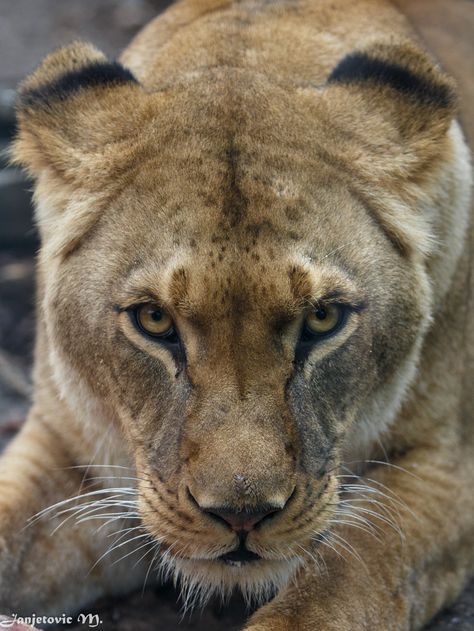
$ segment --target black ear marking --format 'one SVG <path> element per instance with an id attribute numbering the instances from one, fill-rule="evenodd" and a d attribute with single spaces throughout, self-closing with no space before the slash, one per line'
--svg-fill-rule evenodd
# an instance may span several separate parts
<path id="1" fill-rule="evenodd" d="M 450 84 L 442 81 L 436 82 L 435 77 L 423 76 L 412 70 L 407 66 L 371 56 L 363 52 L 356 52 L 345 56 L 333 71 L 328 79 L 328 83 L 352 84 L 369 82 L 374 85 L 387 86 L 406 96 L 415 100 L 421 105 L 445 109 L 450 109 L 455 105 L 456 99 L 454 92 Z"/>
<path id="2" fill-rule="evenodd" d="M 52 81 L 41 86 L 22 90 L 19 94 L 19 107 L 42 106 L 54 100 L 64 100 L 72 94 L 84 89 L 100 86 L 110 86 L 131 83 L 138 83 L 133 74 L 118 62 L 96 61 L 74 70 L 67 71 Z"/>

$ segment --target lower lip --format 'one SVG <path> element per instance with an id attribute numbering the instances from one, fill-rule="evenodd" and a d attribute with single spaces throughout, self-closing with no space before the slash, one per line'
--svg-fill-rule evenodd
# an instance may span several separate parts
<path id="1" fill-rule="evenodd" d="M 236 568 L 240 568 L 244 566 L 249 564 L 248 562 L 236 561 L 226 560 L 221 561 L 227 566 L 229 567 Z"/>
<path id="2" fill-rule="evenodd" d="M 226 554 L 218 559 L 231 566 L 236 567 L 241 567 L 242 565 L 252 563 L 261 560 L 260 556 L 250 551 L 246 550 L 242 551 L 238 550 Z"/>

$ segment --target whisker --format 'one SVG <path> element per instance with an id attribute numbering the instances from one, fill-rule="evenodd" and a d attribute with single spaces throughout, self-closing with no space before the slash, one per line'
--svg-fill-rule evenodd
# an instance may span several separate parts
<path id="1" fill-rule="evenodd" d="M 152 545 L 154 546 L 155 545 L 155 541 L 147 541 L 146 543 L 131 551 L 126 554 L 118 559 L 112 562 L 112 565 L 115 565 L 125 559 L 139 551 L 145 547 L 148 547 Z"/>
<path id="2" fill-rule="evenodd" d="M 341 490 L 351 493 L 358 493 L 362 497 L 367 497 L 363 494 L 367 493 L 377 495 L 387 500 L 393 507 L 396 510 L 398 518 L 401 518 L 398 507 L 410 513 L 414 518 L 418 520 L 416 515 L 405 502 L 400 499 L 392 490 L 375 480 L 367 479 L 375 484 L 385 489 L 382 491 L 378 488 L 374 488 L 367 484 L 364 479 L 357 476 L 346 476 L 348 475 L 339 477 L 354 477 L 360 480 L 361 484 L 345 483 L 341 485 Z M 384 507 L 387 511 L 389 510 L 386 504 L 381 503 L 380 505 Z"/>
<path id="3" fill-rule="evenodd" d="M 160 550 L 159 543 L 156 547 L 156 549 L 154 554 L 149 565 L 145 576 L 143 585 L 142 590 L 142 597 L 145 591 L 148 578 L 155 562 L 159 554 Z M 144 556 L 141 557 L 138 562 L 140 562 L 149 551 L 147 551 Z"/>
<path id="4" fill-rule="evenodd" d="M 423 482 L 422 478 L 421 478 L 412 472 L 402 466 L 393 464 L 393 463 L 376 460 L 366 460 L 367 463 L 371 464 L 375 464 L 379 465 L 393 468 L 408 475 L 412 477 L 418 481 Z"/>
<path id="5" fill-rule="evenodd" d="M 136 495 L 136 490 L 131 488 L 123 487 L 119 487 L 117 488 L 113 488 L 99 489 L 67 498 L 47 507 L 48 508 L 43 509 L 30 518 L 32 520 L 38 517 L 40 517 L 56 508 L 60 507 L 73 501 L 82 499 L 82 498 L 113 493 L 128 495 Z"/>
<path id="6" fill-rule="evenodd" d="M 110 517 L 116 518 L 127 519 L 132 519 L 136 520 L 139 516 L 138 513 L 112 513 L 108 513 L 98 514 L 100 515 L 93 514 L 86 517 L 80 518 L 76 523 L 83 523 L 89 521 L 106 519 Z"/>
<path id="7" fill-rule="evenodd" d="M 52 536 L 71 519 L 78 516 L 80 513 L 82 516 L 90 514 L 96 511 L 106 507 L 113 504 L 104 503 L 100 501 L 101 502 L 89 502 L 85 504 L 81 504 L 58 512 L 53 514 L 50 519 L 54 519 L 59 517 L 62 515 L 69 513 L 69 515 L 56 526 L 50 534 Z"/>
<path id="8" fill-rule="evenodd" d="M 99 563 L 107 556 L 116 550 L 126 545 L 130 544 L 134 541 L 146 537 L 150 537 L 149 533 L 144 533 L 134 537 L 130 539 L 126 539 L 126 540 L 111 546 L 98 558 L 90 569 L 88 575 L 92 572 Z M 132 553 L 135 551 L 133 549 Z"/>
<path id="9" fill-rule="evenodd" d="M 92 466 L 95 468 L 117 468 L 127 470 L 133 470 L 136 468 L 122 465 L 104 464 L 100 464 L 94 463 Z M 54 470 L 68 470 L 81 469 L 86 468 L 86 469 L 91 467 L 91 465 L 71 465 L 73 466 L 62 467 L 58 467 Z"/>
<path id="10" fill-rule="evenodd" d="M 366 533 L 371 535 L 373 537 L 380 543 L 382 542 L 382 539 L 375 533 L 371 529 L 365 528 L 359 524 L 351 520 L 334 519 L 329 521 L 328 523 L 336 525 L 346 525 L 360 530 Z M 350 514 L 348 515 L 353 519 L 357 516 Z"/>
<path id="11" fill-rule="evenodd" d="M 318 543 L 327 547 L 331 550 L 342 559 L 347 563 L 347 559 L 336 549 L 332 543 L 328 541 L 326 537 L 322 533 L 318 533 L 316 538 L 315 539 Z M 324 538 L 319 538 L 319 537 L 323 537 Z"/>
<path id="12" fill-rule="evenodd" d="M 335 538 L 337 543 L 359 562 L 365 569 L 368 574 L 370 573 L 365 563 L 360 555 L 352 545 L 348 542 L 342 537 L 333 531 L 330 533 L 331 537 Z"/>

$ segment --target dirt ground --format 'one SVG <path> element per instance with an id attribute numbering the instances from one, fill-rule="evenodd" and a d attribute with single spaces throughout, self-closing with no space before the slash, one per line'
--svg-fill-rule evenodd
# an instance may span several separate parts
<path id="1" fill-rule="evenodd" d="M 170 2 L 155 0 L 0 0 L 0 149 L 7 144 L 12 129 L 11 108 L 14 87 L 52 48 L 78 38 L 91 40 L 109 55 L 114 56 L 123 48 L 138 29 Z M 16 171 L 3 168 L 0 160 L 0 449 L 14 436 L 27 412 L 30 389 L 30 373 L 34 326 L 34 252 L 37 244 L 32 222 L 27 185 Z M 241 627 L 246 614 L 243 604 L 237 597 L 224 609 L 213 603 L 202 613 L 181 620 L 176 592 L 169 585 L 125 598 L 97 603 L 90 613 L 98 613 L 102 631 L 223 631 L 235 631 Z M 470 75 L 474 56 L 474 2 L 470 0 L 395 0 L 407 8 L 423 35 L 449 70 L 459 78 L 465 105 L 474 102 L 474 81 L 467 82 L 462 79 Z M 425 631 L 474 631 L 474 580 L 456 604 L 437 618 Z M 474 118 L 464 106 L 463 119 L 468 135 L 474 140 Z M 74 629 L 84 629 L 84 625 L 75 625 Z"/>

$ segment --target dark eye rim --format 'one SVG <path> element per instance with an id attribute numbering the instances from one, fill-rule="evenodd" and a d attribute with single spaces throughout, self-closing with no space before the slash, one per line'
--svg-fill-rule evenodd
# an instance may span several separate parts
<path id="1" fill-rule="evenodd" d="M 180 343 L 180 339 L 175 324 L 166 332 L 161 334 L 154 334 L 146 330 L 141 323 L 138 313 L 139 313 L 139 309 L 150 303 L 141 303 L 132 306 L 127 309 L 129 317 L 133 325 L 138 332 L 145 337 L 153 340 L 172 345 L 177 345 Z"/>
<path id="2" fill-rule="evenodd" d="M 310 329 L 306 322 L 306 317 L 300 334 L 299 344 L 307 344 L 316 343 L 322 339 L 327 339 L 337 334 L 343 327 L 346 323 L 349 316 L 350 308 L 347 304 L 341 303 L 331 303 L 331 306 L 336 306 L 339 310 L 339 315 L 337 323 L 333 328 L 326 332 L 316 332 Z M 324 304 L 320 305 L 324 307 Z"/>

